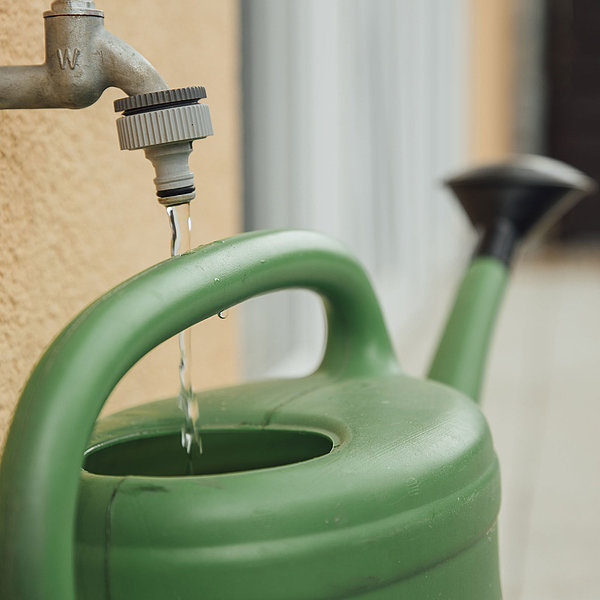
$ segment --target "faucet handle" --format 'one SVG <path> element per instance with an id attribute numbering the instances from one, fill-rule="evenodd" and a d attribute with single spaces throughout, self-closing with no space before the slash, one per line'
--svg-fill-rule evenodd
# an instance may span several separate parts
<path id="1" fill-rule="evenodd" d="M 206 90 L 202 85 L 178 89 L 169 89 L 135 95 L 120 99 L 114 102 L 115 111 L 124 113 L 117 121 L 117 127 L 121 149 L 133 150 L 144 149 L 147 158 L 153 163 L 156 173 L 155 183 L 159 202 L 167 206 L 190 202 L 195 196 L 194 179 L 188 165 L 188 159 L 192 149 L 191 141 L 213 135 L 213 130 L 208 105 L 198 102 L 206 97 Z"/>
<path id="2" fill-rule="evenodd" d="M 576 169 L 562 162 L 542 156 L 520 155 L 502 162 L 488 164 L 465 171 L 446 180 L 446 185 L 454 192 L 473 225 L 481 232 L 482 236 L 476 255 L 492 255 L 508 264 L 516 245 L 534 229 L 551 225 L 580 199 L 597 188 L 594 181 Z"/>

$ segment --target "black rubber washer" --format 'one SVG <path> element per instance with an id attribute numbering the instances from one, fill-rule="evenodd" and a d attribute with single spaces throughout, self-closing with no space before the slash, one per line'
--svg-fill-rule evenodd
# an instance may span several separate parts
<path id="1" fill-rule="evenodd" d="M 160 198 L 169 198 L 174 196 L 187 194 L 191 193 L 195 191 L 195 186 L 188 186 L 166 190 L 161 190 L 157 191 L 157 196 Z"/>

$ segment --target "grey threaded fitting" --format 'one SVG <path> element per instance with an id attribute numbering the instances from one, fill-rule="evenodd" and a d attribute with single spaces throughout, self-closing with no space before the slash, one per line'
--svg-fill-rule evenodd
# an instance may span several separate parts
<path id="1" fill-rule="evenodd" d="M 192 149 L 191 141 L 213 135 L 209 106 L 198 102 L 206 96 L 205 88 L 198 86 L 185 88 L 164 90 L 132 96 L 114 101 L 115 111 L 124 113 L 117 121 L 117 127 L 121 149 L 133 150 L 144 149 L 147 157 L 153 163 L 156 173 L 155 183 L 159 202 L 167 206 L 191 201 L 195 196 L 193 175 L 189 170 L 188 159 Z"/>

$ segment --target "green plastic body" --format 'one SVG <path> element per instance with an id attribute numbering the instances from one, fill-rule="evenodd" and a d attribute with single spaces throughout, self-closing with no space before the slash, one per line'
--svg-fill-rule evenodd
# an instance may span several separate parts
<path id="1" fill-rule="evenodd" d="M 26 384 L 11 426 L 0 471 L 0 597 L 18 600 L 160 600 L 170 599 L 321 600 L 341 598 L 495 600 L 500 598 L 495 527 L 500 497 L 498 465 L 487 425 L 477 406 L 465 395 L 440 384 L 415 379 L 400 373 L 372 287 L 360 266 L 336 242 L 309 232 L 268 232 L 243 235 L 210 245 L 155 266 L 112 290 L 78 316 L 49 347 Z M 182 421 L 174 400 L 153 402 L 94 423 L 109 394 L 127 370 L 149 350 L 188 326 L 257 294 L 290 287 L 312 289 L 324 298 L 329 336 L 321 365 L 315 373 L 300 379 L 263 382 L 207 392 L 200 397 L 204 433 L 207 444 L 205 475 L 168 476 L 170 454 L 162 446 L 178 433 Z"/>
<path id="2" fill-rule="evenodd" d="M 508 267 L 495 257 L 481 256 L 472 261 L 459 287 L 455 300 L 436 353 L 429 371 L 429 378 L 446 384 L 463 392 L 477 402 L 480 398 L 481 384 L 488 350 L 496 319 L 508 278 Z"/>

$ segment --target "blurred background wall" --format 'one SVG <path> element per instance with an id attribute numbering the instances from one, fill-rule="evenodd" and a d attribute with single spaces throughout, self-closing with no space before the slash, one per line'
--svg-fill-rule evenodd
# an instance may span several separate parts
<path id="1" fill-rule="evenodd" d="M 511 1 L 423 0 L 417 2 L 394 0 L 305 0 L 299 1 L 253 0 L 242 3 L 244 118 L 244 216 L 246 228 L 295 227 L 320 230 L 345 241 L 365 264 L 375 283 L 398 349 L 408 367 L 422 367 L 442 316 L 450 298 L 447 293 L 469 253 L 475 238 L 461 211 L 443 187 L 443 178 L 470 163 L 506 157 L 515 148 L 515 61 L 517 53 L 517 12 Z M 324 326 L 318 301 L 305 292 L 289 292 L 251 302 L 245 309 L 244 331 L 244 372 L 249 378 L 306 372 L 319 362 Z"/>
<path id="2" fill-rule="evenodd" d="M 431 310 L 438 290 L 444 287 L 464 257 L 470 233 L 460 212 L 440 184 L 445 175 L 469 161 L 469 128 L 471 95 L 477 91 L 469 82 L 469 5 L 465 2 L 370 0 L 305 0 L 298 2 L 254 0 L 243 3 L 245 167 L 244 215 L 246 228 L 294 227 L 320 230 L 345 241 L 365 264 L 376 285 L 388 322 L 402 351 L 414 322 Z M 319 303 L 306 292 L 289 292 L 253 302 L 246 310 L 246 345 L 253 348 L 243 363 L 248 377 L 308 372 L 319 361 L 324 328 Z M 477 144 L 492 148 L 494 133 L 478 128 Z M 266 342 L 257 347 L 253 341 L 260 336 Z M 487 105 L 484 97 L 475 104 Z M 488 114 L 501 108 L 488 107 Z"/>
<path id="3" fill-rule="evenodd" d="M 447 174 L 470 163 L 500 159 L 516 152 L 547 154 L 597 176 L 600 90 L 598 83 L 600 10 L 592 0 L 303 0 L 299 1 L 251 0 L 242 3 L 244 113 L 245 227 L 304 227 L 321 230 L 344 240 L 367 266 L 379 295 L 403 366 L 410 373 L 423 374 L 441 327 L 458 278 L 475 241 L 473 233 L 441 183 Z M 597 569 L 600 489 L 594 475 L 600 466 L 595 430 L 598 399 L 595 364 L 600 324 L 594 308 L 600 299 L 598 235 L 600 223 L 597 196 L 582 203 L 541 243 L 532 245 L 518 257 L 490 357 L 484 402 L 502 465 L 504 497 L 500 519 L 501 563 L 505 598 L 520 600 L 597 599 L 600 582 Z M 323 338 L 320 303 L 305 292 L 291 292 L 253 301 L 243 308 L 243 369 L 248 378 L 308 372 L 319 360 Z"/>
<path id="4" fill-rule="evenodd" d="M 181 0 L 168 6 L 143 0 L 101 0 L 108 28 L 148 56 L 173 87 L 202 83 L 207 89 L 216 136 L 196 143 L 192 158 L 199 194 L 192 207 L 193 244 L 223 237 L 243 228 L 298 227 L 321 230 L 344 240 L 368 267 L 380 298 L 402 363 L 408 373 L 423 373 L 475 237 L 441 181 L 454 170 L 476 162 L 501 158 L 516 151 L 549 154 L 595 175 L 600 124 L 596 116 L 599 13 L 592 0 L 225 0 Z M 504 597 L 518 600 L 598 598 L 600 578 L 596 570 L 599 491 L 597 482 L 595 347 L 600 327 L 594 308 L 600 300 L 597 197 L 570 215 L 543 245 L 531 246 L 517 261 L 491 355 L 484 401 L 503 469 L 504 498 L 500 524 Z M 141 153 L 119 153 L 111 102 L 122 94 L 110 89 L 96 105 L 83 111 L 0 111 L 0 228 L 0 446 L 19 391 L 43 348 L 80 309 L 113 285 L 167 256 L 169 237 L 166 215 L 154 198 L 151 167 Z M 320 304 L 306 293 L 282 293 L 259 299 L 194 328 L 193 384 L 198 390 L 250 378 L 308 372 L 319 360 L 323 338 Z M 38 63 L 43 55 L 41 15 L 49 0 L 0 5 L 0 63 Z M 177 344 L 171 341 L 147 357 L 127 375 L 109 402 L 108 410 L 177 392 Z"/>

